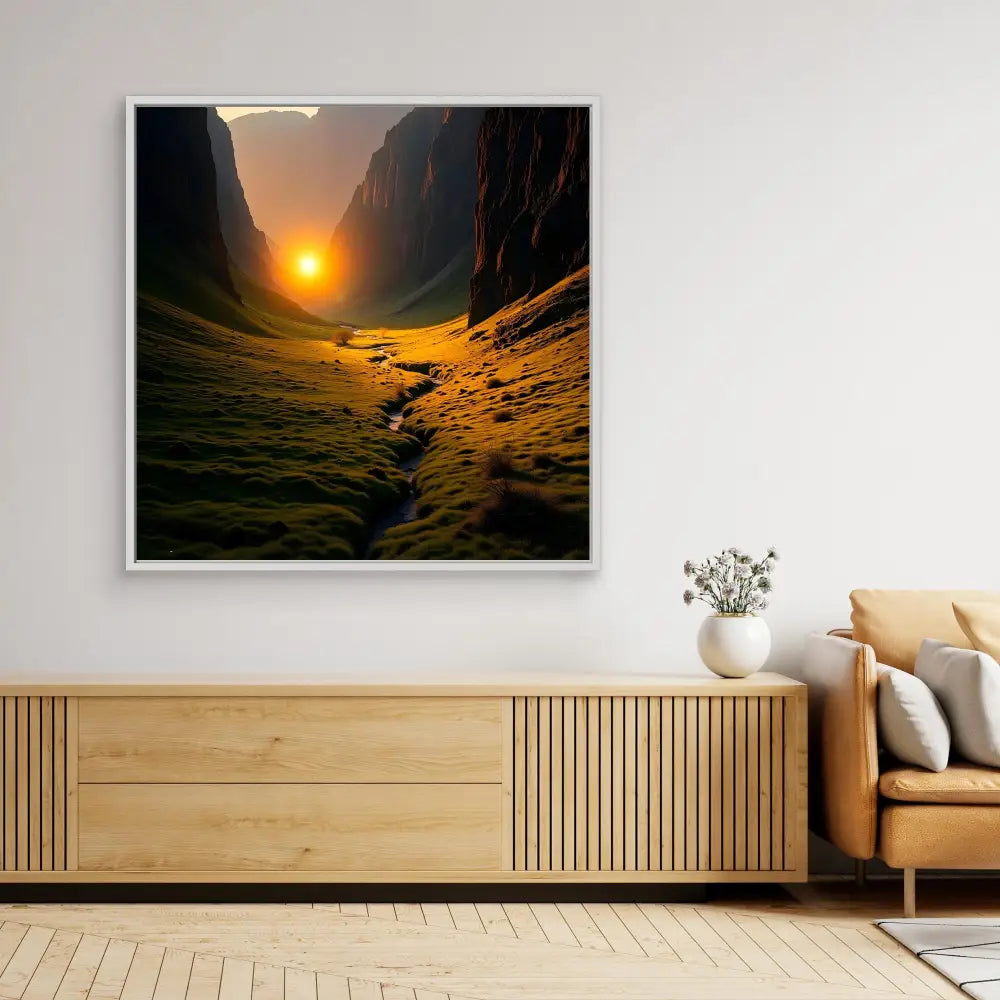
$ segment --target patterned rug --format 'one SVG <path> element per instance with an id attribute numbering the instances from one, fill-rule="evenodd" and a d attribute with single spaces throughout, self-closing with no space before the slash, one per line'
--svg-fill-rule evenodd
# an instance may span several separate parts
<path id="1" fill-rule="evenodd" d="M 976 1000 L 1000 1000 L 1000 922 L 990 918 L 940 919 L 917 919 L 876 920 L 876 925 L 925 962 L 932 966 Z"/>

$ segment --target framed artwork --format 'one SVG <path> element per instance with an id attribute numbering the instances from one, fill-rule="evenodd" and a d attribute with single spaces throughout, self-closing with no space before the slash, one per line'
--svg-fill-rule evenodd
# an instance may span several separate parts
<path id="1" fill-rule="evenodd" d="M 598 441 L 596 417 L 597 105 L 592 98 L 524 99 L 143 97 L 126 102 L 126 566 L 127 570 L 340 569 L 595 569 L 598 562 Z"/>

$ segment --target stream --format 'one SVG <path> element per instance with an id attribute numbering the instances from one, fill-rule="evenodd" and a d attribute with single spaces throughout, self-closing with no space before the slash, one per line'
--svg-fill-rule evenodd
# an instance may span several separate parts
<path id="1" fill-rule="evenodd" d="M 371 528 L 365 554 L 365 559 L 370 559 L 375 545 L 391 527 L 416 520 L 417 516 L 417 492 L 415 484 L 416 471 L 426 454 L 426 449 L 422 446 L 419 452 L 399 462 L 397 466 L 406 476 L 408 487 L 406 494 L 397 505 L 376 520 Z M 404 417 L 402 409 L 387 412 L 389 431 L 399 432 L 403 423 Z M 391 366 L 393 356 L 379 345 L 375 350 L 382 358 L 377 364 L 381 367 Z M 432 379 L 435 387 L 441 383 L 436 379 Z"/>
<path id="2" fill-rule="evenodd" d="M 372 558 L 372 551 L 375 545 L 391 527 L 416 520 L 417 514 L 417 497 L 414 483 L 416 471 L 425 456 L 423 448 L 420 452 L 398 463 L 398 467 L 406 476 L 408 484 L 407 493 L 398 504 L 376 520 L 372 526 L 364 558 Z M 403 421 L 402 411 L 388 413 L 390 430 L 398 431 Z"/>

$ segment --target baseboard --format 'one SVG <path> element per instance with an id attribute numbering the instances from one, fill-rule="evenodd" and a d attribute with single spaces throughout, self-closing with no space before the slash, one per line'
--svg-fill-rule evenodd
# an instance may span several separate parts
<path id="1" fill-rule="evenodd" d="M 601 883 L 579 884 L 395 884 L 391 883 L 299 884 L 214 884 L 210 883 L 100 884 L 78 883 L 74 884 L 0 884 L 0 903 L 221 903 L 241 904 L 260 903 L 428 902 L 625 902 L 698 903 L 723 893 L 783 894 L 781 887 L 771 884 L 730 886 L 699 884 L 643 884 Z"/>

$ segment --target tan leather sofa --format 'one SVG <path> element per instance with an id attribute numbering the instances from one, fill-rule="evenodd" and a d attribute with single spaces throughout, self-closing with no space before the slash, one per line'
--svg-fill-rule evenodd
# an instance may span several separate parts
<path id="1" fill-rule="evenodd" d="M 948 769 L 938 774 L 898 763 L 881 751 L 878 738 L 876 704 L 877 662 L 912 671 L 920 641 L 931 636 L 968 649 L 970 645 L 953 616 L 953 600 L 1000 600 L 1000 595 L 965 591 L 852 591 L 852 629 L 810 637 L 801 678 L 808 683 L 810 747 L 810 828 L 859 862 L 877 857 L 904 872 L 904 915 L 915 916 L 917 869 L 1000 869 L 1000 771 L 957 760 L 953 752 Z"/>

